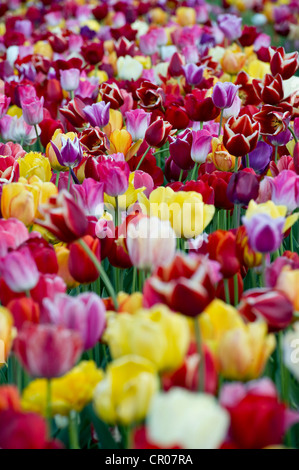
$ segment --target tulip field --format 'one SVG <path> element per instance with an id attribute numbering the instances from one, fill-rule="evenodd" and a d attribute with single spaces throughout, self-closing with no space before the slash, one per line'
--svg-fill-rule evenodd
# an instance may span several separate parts
<path id="1" fill-rule="evenodd" d="M 114 451 L 112 464 L 124 463 L 118 453 L 131 448 L 136 458 L 141 450 L 180 452 L 181 459 L 190 449 L 299 449 L 299 52 L 299 0 L 0 0 L 0 449 L 96 449 Z"/>

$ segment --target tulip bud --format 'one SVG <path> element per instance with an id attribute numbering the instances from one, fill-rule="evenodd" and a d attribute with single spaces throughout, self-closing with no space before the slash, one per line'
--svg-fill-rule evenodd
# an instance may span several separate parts
<path id="1" fill-rule="evenodd" d="M 23 297 L 16 299 L 12 300 L 8 303 L 7 307 L 10 311 L 14 319 L 14 323 L 15 327 L 19 330 L 21 329 L 24 323 L 28 322 L 35 323 L 39 323 L 40 312 L 39 305 L 30 298 Z"/>
<path id="2" fill-rule="evenodd" d="M 165 121 L 161 118 L 159 118 L 151 124 L 147 129 L 145 133 L 145 139 L 149 146 L 153 147 L 160 148 L 165 144 L 170 133 L 172 129 L 172 125 Z"/>
<path id="3" fill-rule="evenodd" d="M 75 242 L 70 245 L 70 253 L 68 263 L 69 271 L 72 277 L 77 281 L 81 283 L 92 283 L 99 277 L 99 273 L 93 262 L 87 254 L 78 242 Z M 101 259 L 100 255 L 101 253 L 100 242 L 99 238 L 93 239 L 89 234 L 82 238 L 97 258 L 100 263 Z"/>
<path id="4" fill-rule="evenodd" d="M 80 79 L 80 70 L 76 68 L 70 68 L 72 69 L 61 70 L 60 73 L 60 79 L 61 87 L 66 91 L 70 92 L 74 91 L 78 88 Z"/>

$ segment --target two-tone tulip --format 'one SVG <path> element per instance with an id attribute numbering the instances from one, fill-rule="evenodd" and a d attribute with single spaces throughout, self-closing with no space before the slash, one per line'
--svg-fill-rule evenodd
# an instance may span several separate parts
<path id="1" fill-rule="evenodd" d="M 277 104 L 283 99 L 284 95 L 283 84 L 283 80 L 280 74 L 278 74 L 274 77 L 270 74 L 266 74 L 262 81 L 255 79 L 251 82 L 254 88 L 256 93 L 262 102 L 266 104 L 273 105 Z"/>
<path id="2" fill-rule="evenodd" d="M 294 52 L 286 54 L 283 47 L 274 48 L 270 47 L 269 49 L 270 59 L 270 65 L 271 71 L 273 75 L 280 74 L 283 80 L 286 80 L 292 77 L 298 69 L 299 65 L 299 56 L 298 52 Z"/>
<path id="3" fill-rule="evenodd" d="M 224 127 L 223 143 L 227 150 L 233 155 L 239 157 L 245 155 L 253 150 L 256 146 L 258 141 L 259 133 L 259 125 L 257 122 L 253 124 L 248 116 L 249 115 L 244 115 L 239 118 L 231 117 L 227 122 Z"/>

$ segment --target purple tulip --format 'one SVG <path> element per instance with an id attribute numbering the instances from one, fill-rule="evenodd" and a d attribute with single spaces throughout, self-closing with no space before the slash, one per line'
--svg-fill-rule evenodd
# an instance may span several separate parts
<path id="1" fill-rule="evenodd" d="M 197 131 L 192 131 L 192 137 L 191 156 L 192 160 L 197 163 L 201 163 L 205 162 L 208 154 L 211 150 L 211 143 L 213 136 L 206 130 L 199 130 Z"/>
<path id="2" fill-rule="evenodd" d="M 221 109 L 230 108 L 233 104 L 236 95 L 239 87 L 229 82 L 217 82 L 213 88 L 212 99 L 213 102 L 215 106 Z"/>
<path id="3" fill-rule="evenodd" d="M 186 80 L 189 85 L 194 86 L 199 85 L 202 80 L 205 67 L 203 66 L 198 66 L 194 63 L 190 63 L 185 66 L 182 67 L 184 71 Z"/>
<path id="4" fill-rule="evenodd" d="M 280 247 L 283 237 L 283 230 L 285 223 L 285 217 L 272 218 L 268 213 L 258 213 L 249 218 L 242 217 L 242 221 L 246 229 L 250 246 L 254 251 L 262 253 L 270 253 L 276 251 Z"/>
<path id="5" fill-rule="evenodd" d="M 73 141 L 69 138 L 65 139 L 65 137 L 61 135 L 61 140 L 62 146 L 60 150 L 58 148 L 51 140 L 51 144 L 55 152 L 58 161 L 60 165 L 65 166 L 69 168 L 73 168 L 77 166 L 81 162 L 83 155 L 82 147 L 79 140 L 76 135 Z"/>
<path id="6" fill-rule="evenodd" d="M 294 171 L 290 170 L 283 170 L 274 178 L 269 177 L 265 177 L 271 189 L 271 200 L 277 205 L 285 205 L 288 210 L 288 214 L 292 213 L 296 209 L 299 207 L 299 176 Z"/>
<path id="7" fill-rule="evenodd" d="M 145 136 L 145 133 L 150 124 L 151 117 L 151 113 L 146 112 L 142 109 L 137 109 L 126 112 L 126 128 L 132 137 L 132 140 L 135 142 L 139 140 L 143 140 Z"/>
<path id="8" fill-rule="evenodd" d="M 78 204 L 83 208 L 86 215 L 94 216 L 99 218 L 103 215 L 104 207 L 104 199 L 103 201 L 104 193 L 104 184 L 95 180 L 91 178 L 86 178 L 81 185 L 77 184 L 72 186 L 72 193 L 76 199 Z"/>
<path id="9" fill-rule="evenodd" d="M 284 129 L 286 130 L 282 131 L 276 135 L 267 135 L 267 138 L 271 145 L 272 144 L 274 146 L 279 146 L 286 145 L 293 137 L 289 129 Z"/>
<path id="10" fill-rule="evenodd" d="M 229 181 L 227 188 L 227 196 L 230 202 L 234 204 L 238 204 L 247 205 L 251 199 L 255 199 L 258 197 L 259 189 L 259 182 L 257 177 L 255 174 L 244 171 L 238 171 L 232 175 Z"/>
<path id="11" fill-rule="evenodd" d="M 224 34 L 227 39 L 232 40 L 236 39 L 240 37 L 242 33 L 242 18 L 237 17 L 236 15 L 228 14 L 223 14 L 218 16 L 218 25 L 220 29 Z"/>
<path id="12" fill-rule="evenodd" d="M 48 298 L 44 299 L 43 306 L 51 323 L 73 330 L 80 334 L 84 345 L 84 350 L 87 350 L 95 346 L 95 345 L 99 340 L 104 330 L 106 321 L 105 318 L 105 307 L 103 301 L 94 293 L 86 293 L 78 295 L 77 297 L 72 297 L 65 294 L 58 294 L 52 301 Z"/>
<path id="13" fill-rule="evenodd" d="M 256 147 L 253 151 L 249 153 L 249 165 L 256 173 L 261 174 L 265 171 L 271 160 L 273 150 L 271 146 L 261 140 L 260 142 L 258 142 Z M 242 163 L 243 167 L 246 167 L 246 155 L 242 159 Z"/>
<path id="14" fill-rule="evenodd" d="M 83 110 L 84 113 L 89 123 L 94 127 L 105 127 L 109 122 L 109 115 L 110 103 L 106 103 L 102 101 L 101 102 L 95 103 L 89 106 L 86 106 Z"/>

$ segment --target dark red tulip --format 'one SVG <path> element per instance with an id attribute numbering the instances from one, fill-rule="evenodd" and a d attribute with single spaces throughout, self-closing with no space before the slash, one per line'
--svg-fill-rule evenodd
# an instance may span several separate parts
<path id="1" fill-rule="evenodd" d="M 145 140 L 149 146 L 153 147 L 160 148 L 165 144 L 169 135 L 172 129 L 172 125 L 166 121 L 161 118 L 159 118 L 149 126 L 146 131 L 145 136 Z"/>
<path id="2" fill-rule="evenodd" d="M 101 94 L 102 100 L 106 103 L 110 103 L 110 109 L 119 109 L 124 103 L 120 90 L 116 83 L 110 84 L 106 83 L 102 83 L 99 88 L 99 93 Z"/>
<path id="3" fill-rule="evenodd" d="M 286 54 L 283 47 L 274 48 L 270 47 L 269 51 L 271 59 L 270 60 L 270 65 L 271 71 L 273 75 L 280 74 L 283 80 L 286 80 L 290 78 L 295 74 L 298 69 L 299 65 L 299 56 L 298 52 L 294 52 Z"/>
<path id="4" fill-rule="evenodd" d="M 185 107 L 188 115 L 191 120 L 200 122 L 209 121 L 215 119 L 220 113 L 220 109 L 215 106 L 213 102 L 211 97 L 206 97 L 207 90 L 202 90 L 194 89 L 191 93 L 186 95 L 185 100 Z"/>
<path id="5" fill-rule="evenodd" d="M 92 65 L 95 65 L 101 62 L 102 58 L 103 58 L 104 52 L 103 42 L 93 42 L 93 43 L 86 45 L 82 47 L 81 52 L 86 62 Z"/>
<path id="6" fill-rule="evenodd" d="M 259 126 L 258 122 L 252 123 L 250 119 L 246 114 L 236 119 L 233 115 L 224 126 L 224 130 L 223 141 L 224 145 L 230 154 L 239 157 L 245 155 L 253 150 L 256 146 L 258 141 L 259 133 Z"/>
<path id="7" fill-rule="evenodd" d="M 258 178 L 254 172 L 248 171 L 239 171 L 232 174 L 227 187 L 227 196 L 230 201 L 234 204 L 248 205 L 249 201 L 258 197 L 259 189 L 259 182 Z"/>
<path id="8" fill-rule="evenodd" d="M 279 74 L 273 77 L 271 74 L 266 74 L 262 80 L 253 79 L 252 84 L 254 88 L 256 93 L 262 102 L 266 104 L 274 105 L 279 103 L 284 97 L 283 82 L 281 75 Z"/>
<path id="9" fill-rule="evenodd" d="M 188 128 L 187 128 L 185 131 L 179 134 L 175 137 L 171 137 L 171 141 L 169 147 L 170 156 L 176 164 L 180 169 L 189 170 L 194 167 L 194 162 L 191 158 L 192 133 Z"/>

